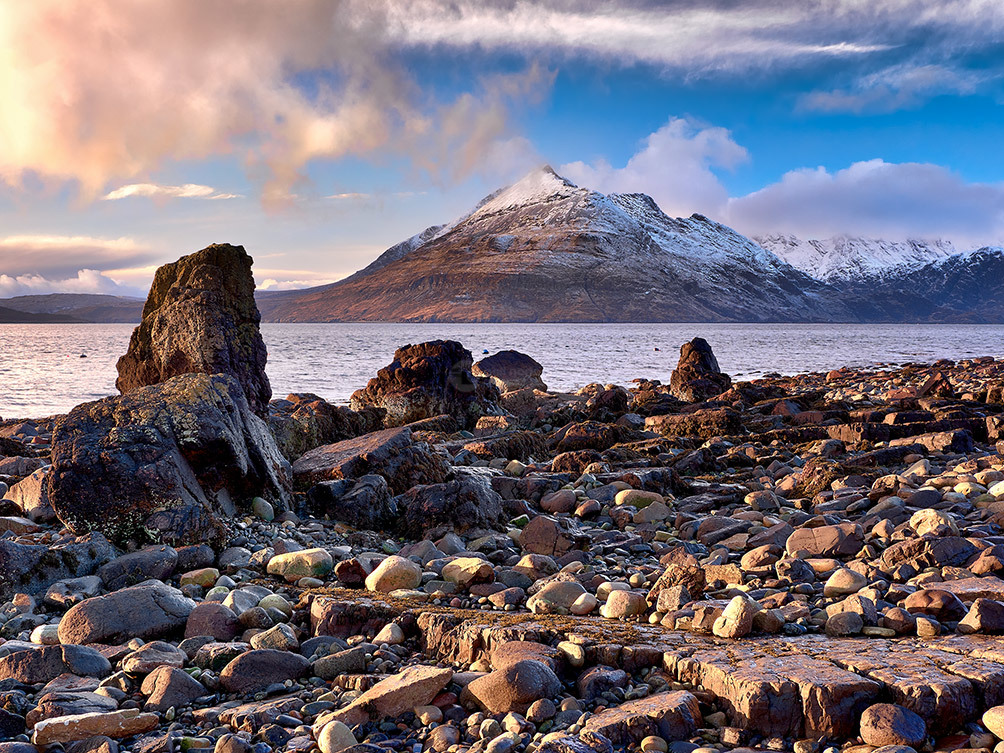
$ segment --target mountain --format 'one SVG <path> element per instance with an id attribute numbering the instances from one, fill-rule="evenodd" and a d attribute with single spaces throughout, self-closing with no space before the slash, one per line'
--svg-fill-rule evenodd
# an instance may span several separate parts
<path id="1" fill-rule="evenodd" d="M 259 306 L 266 321 L 512 321 L 642 322 L 665 321 L 845 321 L 857 318 L 826 286 L 729 228 L 699 215 L 679 220 L 666 216 L 650 197 L 640 194 L 604 194 L 576 186 L 547 167 L 534 171 L 515 184 L 485 197 L 470 213 L 453 222 L 436 226 L 392 247 L 364 269 L 337 283 L 310 289 L 277 293 L 259 298 Z"/>
<path id="2" fill-rule="evenodd" d="M 57 314 L 37 313 L 26 312 L 4 306 L 0 306 L 0 324 L 28 324 L 77 323 L 81 323 L 81 321 L 70 316 Z"/>
<path id="3" fill-rule="evenodd" d="M 29 295 L 0 299 L 0 306 L 22 313 L 37 316 L 30 321 L 48 322 L 139 323 L 145 301 L 141 298 L 96 294 L 54 293 L 56 294 Z M 36 318 L 55 315 L 60 319 Z"/>
<path id="4" fill-rule="evenodd" d="M 886 275 L 900 275 L 948 258 L 958 253 L 951 242 L 943 240 L 909 240 L 900 242 L 858 237 L 838 236 L 821 240 L 803 240 L 791 235 L 777 234 L 753 237 L 757 243 L 791 265 L 818 280 L 835 283 L 854 282 Z"/>

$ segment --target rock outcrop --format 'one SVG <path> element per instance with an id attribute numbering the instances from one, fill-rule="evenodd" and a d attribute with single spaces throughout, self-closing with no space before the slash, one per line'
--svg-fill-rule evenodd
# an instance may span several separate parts
<path id="1" fill-rule="evenodd" d="M 672 396 L 689 403 L 702 402 L 725 392 L 731 387 L 731 378 L 722 372 L 709 344 L 702 338 L 697 337 L 681 346 L 681 353 L 679 363 L 671 375 L 670 388 Z"/>
<path id="2" fill-rule="evenodd" d="M 351 409 L 358 411 L 376 407 L 385 410 L 384 426 L 394 427 L 445 414 L 453 417 L 464 427 L 472 428 L 480 416 L 498 412 L 499 391 L 488 379 L 476 377 L 471 372 L 473 361 L 471 353 L 458 342 L 437 340 L 415 345 L 406 345 L 395 352 L 393 362 L 380 370 L 375 378 L 370 380 L 366 388 L 355 392 L 351 398 Z"/>
<path id="3" fill-rule="evenodd" d="M 283 455 L 292 462 L 314 448 L 352 438 L 381 428 L 381 417 L 379 411 L 371 410 L 358 413 L 344 406 L 334 405 L 311 393 L 289 394 L 285 399 L 272 401 L 269 406 L 268 425 Z"/>
<path id="4" fill-rule="evenodd" d="M 48 498 L 60 520 L 74 532 L 100 531 L 114 542 L 153 540 L 168 543 L 194 543 L 218 539 L 222 534 L 220 522 L 259 495 L 281 509 L 287 505 L 291 476 L 288 462 L 282 457 L 264 422 L 252 413 L 240 384 L 228 375 L 187 374 L 130 393 L 78 406 L 56 424 L 53 440 L 53 469 L 48 482 Z"/>
<path id="5" fill-rule="evenodd" d="M 489 378 L 503 394 L 524 389 L 534 389 L 546 392 L 547 388 L 541 377 L 543 369 L 542 365 L 529 356 L 514 350 L 504 350 L 481 360 L 472 366 L 472 374 L 477 377 Z"/>
<path id="6" fill-rule="evenodd" d="M 262 417 L 267 416 L 271 389 L 265 370 L 267 352 L 259 330 L 260 316 L 254 298 L 254 282 L 251 272 L 252 260 L 241 245 L 215 244 L 157 269 L 144 310 L 141 324 L 134 330 L 127 353 L 118 361 L 116 387 L 124 394 L 186 373 L 229 374 L 238 381 L 253 412 Z"/>

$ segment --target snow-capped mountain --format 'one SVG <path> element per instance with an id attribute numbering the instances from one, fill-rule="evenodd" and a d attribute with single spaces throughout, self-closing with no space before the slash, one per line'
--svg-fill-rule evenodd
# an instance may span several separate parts
<path id="1" fill-rule="evenodd" d="M 604 194 L 576 186 L 546 166 L 482 200 L 470 213 L 449 224 L 435 226 L 391 248 L 365 269 L 333 285 L 273 295 L 259 302 L 264 318 L 273 321 L 844 321 L 857 318 L 829 288 L 728 227 L 696 215 L 680 220 L 668 217 L 644 194 Z"/>
<path id="2" fill-rule="evenodd" d="M 958 253 L 952 243 L 946 240 L 918 240 L 896 241 L 858 237 L 840 236 L 819 240 L 803 240 L 791 235 L 776 234 L 754 237 L 757 243 L 796 268 L 819 280 L 838 283 L 860 281 L 871 278 L 898 275 L 919 269 L 928 264 L 946 259 Z"/>

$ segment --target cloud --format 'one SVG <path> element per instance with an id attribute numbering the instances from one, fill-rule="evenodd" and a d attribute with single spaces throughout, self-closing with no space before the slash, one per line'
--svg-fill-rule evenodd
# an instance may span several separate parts
<path id="1" fill-rule="evenodd" d="M 97 270 L 89 269 L 81 269 L 72 277 L 65 279 L 50 279 L 38 274 L 11 275 L 7 274 L 0 274 L 0 299 L 24 295 L 35 295 L 53 293 L 84 293 L 135 296 L 145 296 L 146 291 L 135 287 L 118 283 Z"/>
<path id="2" fill-rule="evenodd" d="M 171 185 L 163 185 L 152 183 L 136 183 L 122 186 L 104 195 L 102 200 L 119 200 L 132 197 L 141 197 L 159 199 L 184 198 L 219 200 L 242 198 L 239 194 L 221 192 L 209 186 L 197 184 Z"/>
<path id="3" fill-rule="evenodd" d="M 725 206 L 728 199 L 727 192 L 713 170 L 717 168 L 731 169 L 748 160 L 747 150 L 735 142 L 727 129 L 703 125 L 686 118 L 673 118 L 668 123 L 645 139 L 641 149 L 622 167 L 614 167 L 602 161 L 591 164 L 577 162 L 561 166 L 559 172 L 578 184 L 605 193 L 619 192 L 623 193 L 644 192 L 652 196 L 664 211 L 670 214 L 688 215 L 694 212 L 715 213 Z"/>
<path id="4" fill-rule="evenodd" d="M 106 271 L 132 266 L 153 260 L 156 255 L 150 248 L 129 237 L 107 238 L 85 236 L 39 235 L 26 234 L 0 237 L 0 270 L 11 276 L 38 275 L 44 278 L 65 278 L 73 275 L 82 269 Z"/>
<path id="5" fill-rule="evenodd" d="M 0 89 L 4 94 L 4 116 L 0 121 L 0 181 L 20 187 L 39 178 L 51 182 L 76 181 L 85 197 L 103 196 L 110 182 L 146 178 L 167 162 L 224 156 L 238 159 L 262 183 L 265 199 L 284 200 L 305 178 L 307 164 L 317 160 L 336 160 L 347 156 L 382 157 L 388 152 L 418 158 L 431 153 L 445 159 L 460 154 L 461 162 L 508 131 L 512 93 L 507 84 L 527 77 L 521 73 L 494 78 L 452 104 L 427 101 L 399 59 L 380 3 L 325 0 L 262 2 L 148 0 L 139 4 L 109 0 L 0 0 Z M 547 85 L 537 72 L 529 78 Z"/>
<path id="6" fill-rule="evenodd" d="M 1004 183 L 968 183 L 961 176 L 942 166 L 922 163 L 889 163 L 879 159 L 854 163 L 846 168 L 831 173 L 822 167 L 796 170 L 787 173 L 777 182 L 745 196 L 731 199 L 724 214 L 725 220 L 747 234 L 783 232 L 813 238 L 843 234 L 881 237 L 891 239 L 937 237 L 952 239 L 959 247 L 1001 243 L 1004 239 Z"/>

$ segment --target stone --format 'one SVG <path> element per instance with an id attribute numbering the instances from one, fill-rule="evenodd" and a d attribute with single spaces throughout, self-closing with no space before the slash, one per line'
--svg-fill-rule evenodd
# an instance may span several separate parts
<path id="1" fill-rule="evenodd" d="M 4 493 L 3 498 L 12 502 L 31 520 L 38 523 L 53 522 L 56 517 L 55 512 L 49 502 L 47 489 L 48 477 L 51 468 L 39 468 L 22 480 L 14 484 Z"/>
<path id="2" fill-rule="evenodd" d="M 658 693 L 644 698 L 626 702 L 616 707 L 605 710 L 590 717 L 584 726 L 586 730 L 603 736 L 616 746 L 627 746 L 641 743 L 644 750 L 644 740 L 654 736 L 662 739 L 665 747 L 665 740 L 681 740 L 691 737 L 703 722 L 697 698 L 687 690 L 664 693 Z M 659 748 L 649 747 L 653 751 Z"/>
<path id="3" fill-rule="evenodd" d="M 568 612 L 579 599 L 588 594 L 582 585 L 577 582 L 559 581 L 554 581 L 544 585 L 539 591 L 527 600 L 527 607 L 532 612 L 537 613 Z"/>
<path id="4" fill-rule="evenodd" d="M 114 549 L 108 540 L 100 533 L 92 533 L 68 542 L 48 546 L 22 543 L 8 539 L 0 538 L 0 599 L 8 600 L 17 592 L 33 594 L 44 592 L 56 582 L 87 577 L 102 564 L 112 559 L 115 555 Z M 73 598 L 71 593 L 67 593 L 67 599 L 59 601 L 60 605 L 68 605 Z M 93 588 L 100 588 L 100 579 L 95 578 L 96 584 Z"/>
<path id="5" fill-rule="evenodd" d="M 101 579 L 107 589 L 112 591 L 136 584 L 149 579 L 167 580 L 175 570 L 178 559 L 177 550 L 165 545 L 157 545 L 144 548 L 118 557 L 103 565 L 97 570 L 97 574 Z"/>
<path id="6" fill-rule="evenodd" d="M 878 747 L 888 745 L 900 745 L 920 749 L 927 739 L 927 727 L 923 719 L 912 711 L 899 705 L 883 703 L 870 706 L 862 713 L 860 723 L 860 735 L 866 744 Z"/>
<path id="7" fill-rule="evenodd" d="M 974 601 L 965 617 L 959 621 L 957 628 L 958 632 L 965 634 L 973 633 L 992 634 L 1004 633 L 1004 603 L 989 599 L 979 598 Z"/>
<path id="8" fill-rule="evenodd" d="M 453 678 L 453 670 L 423 665 L 416 665 L 405 668 L 398 673 L 382 680 L 361 695 L 344 708 L 320 715 L 315 722 L 315 730 L 332 721 L 338 721 L 350 726 L 363 723 L 372 719 L 394 718 L 419 706 L 429 705 Z"/>
<path id="9" fill-rule="evenodd" d="M 108 660 L 93 648 L 75 645 L 63 645 L 61 646 L 45 646 L 35 649 L 16 651 L 0 658 L 0 680 L 8 679 L 30 685 L 45 684 L 66 673 L 76 675 L 102 678 L 111 673 L 111 665 Z"/>
<path id="10" fill-rule="evenodd" d="M 715 635 L 722 638 L 740 638 L 749 634 L 752 629 L 754 616 L 759 609 L 758 605 L 746 596 L 736 596 L 730 602 L 715 621 L 712 630 Z"/>
<path id="11" fill-rule="evenodd" d="M 811 528 L 797 528 L 789 537 L 785 545 L 787 554 L 791 557 L 851 557 L 859 552 L 863 543 L 863 532 L 860 525 L 850 523 L 844 523 Z"/>
<path id="12" fill-rule="evenodd" d="M 256 649 L 241 654 L 228 663 L 220 673 L 219 679 L 222 687 L 227 691 L 233 693 L 253 693 L 264 689 L 274 683 L 289 680 L 296 680 L 308 673 L 311 665 L 308 659 L 297 653 L 271 649 Z"/>
<path id="13" fill-rule="evenodd" d="M 328 654 L 317 659 L 312 666 L 312 672 L 317 676 L 325 680 L 332 680 L 342 675 L 361 673 L 365 671 L 366 665 L 365 650 L 358 648 L 352 648 Z"/>
<path id="14" fill-rule="evenodd" d="M 966 614 L 966 609 L 959 597 L 949 591 L 931 588 L 917 591 L 907 596 L 902 603 L 902 607 L 914 615 L 923 615 L 934 618 L 942 622 L 961 620 Z"/>
<path id="15" fill-rule="evenodd" d="M 385 477 L 375 474 L 361 476 L 355 483 L 350 479 L 345 479 L 321 482 L 311 487 L 307 493 L 309 504 L 317 516 L 325 516 L 361 529 L 380 530 L 391 525 L 397 516 L 397 506 Z"/>
<path id="16" fill-rule="evenodd" d="M 125 656 L 121 661 L 121 669 L 132 675 L 147 674 L 162 666 L 179 668 L 183 667 L 187 659 L 185 652 L 169 643 L 161 641 L 147 643 Z"/>
<path id="17" fill-rule="evenodd" d="M 267 421 L 271 432 L 284 456 L 291 462 L 317 447 L 332 444 L 383 428 L 381 418 L 374 409 L 358 413 L 345 406 L 334 405 L 311 393 L 292 393 L 283 400 L 271 402 Z"/>
<path id="18" fill-rule="evenodd" d="M 929 535 L 940 535 L 945 534 L 958 535 L 958 528 L 953 519 L 943 512 L 932 509 L 922 509 L 913 514 L 910 518 L 908 524 L 914 531 L 918 537 Z"/>
<path id="19" fill-rule="evenodd" d="M 494 569 L 490 562 L 476 557 L 459 557 L 445 564 L 442 570 L 443 579 L 459 586 L 465 588 L 477 583 L 487 583 L 493 581 L 495 576 Z"/>
<path id="20" fill-rule="evenodd" d="M 600 612 L 603 617 L 610 619 L 621 619 L 641 615 L 647 611 L 648 605 L 644 595 L 639 592 L 627 590 L 615 590 L 610 593 L 606 601 L 600 608 Z"/>
<path id="21" fill-rule="evenodd" d="M 228 375 L 186 374 L 127 394 L 79 405 L 57 423 L 53 436 L 53 468 L 47 493 L 59 519 L 76 534 L 98 530 L 114 543 L 155 540 L 165 543 L 201 543 L 223 540 L 223 520 L 236 515 L 239 506 L 263 495 L 284 511 L 289 501 L 290 474 L 288 462 L 282 457 L 264 422 L 251 412 L 240 385 Z"/>
<path id="22" fill-rule="evenodd" d="M 458 342 L 438 340 L 414 345 L 407 345 L 395 351 L 392 363 L 380 370 L 364 389 L 356 391 L 351 397 L 350 407 L 357 411 L 371 407 L 385 410 L 384 426 L 393 427 L 444 414 L 452 416 L 464 428 L 472 429 L 480 416 L 499 412 L 497 405 L 500 395 L 498 388 L 488 379 L 474 376 L 471 371 L 473 360 L 471 353 Z"/>
<path id="23" fill-rule="evenodd" d="M 553 557 L 560 557 L 570 551 L 583 549 L 587 547 L 589 539 L 574 522 L 567 518 L 559 518 L 542 515 L 537 515 L 520 531 L 519 544 L 525 552 Z"/>
<path id="24" fill-rule="evenodd" d="M 348 726 L 339 721 L 332 721 L 325 725 L 317 735 L 317 745 L 322 753 L 338 753 L 357 744 L 356 740 Z"/>
<path id="25" fill-rule="evenodd" d="M 366 578 L 365 584 L 368 591 L 387 592 L 402 589 L 414 589 L 420 585 L 422 571 L 420 566 L 409 560 L 395 555 L 391 555 L 383 560 Z"/>
<path id="26" fill-rule="evenodd" d="M 355 479 L 374 474 L 383 477 L 394 494 L 401 494 L 416 485 L 441 483 L 446 480 L 450 470 L 448 462 L 430 450 L 427 444 L 413 441 L 411 428 L 397 427 L 374 432 L 312 449 L 293 463 L 294 480 L 298 489 L 306 490 L 317 483 L 341 479 Z M 378 520 L 382 524 L 390 521 Z"/>
<path id="27" fill-rule="evenodd" d="M 207 694 L 207 690 L 201 683 L 179 668 L 163 666 L 154 670 L 144 678 L 140 690 L 147 698 L 143 710 L 161 713 L 172 707 L 176 708 L 190 704 L 197 698 Z"/>
<path id="28" fill-rule="evenodd" d="M 824 596 L 828 598 L 853 594 L 856 593 L 866 586 L 868 582 L 865 576 L 855 571 L 848 568 L 839 568 L 829 577 L 824 585 Z"/>
<path id="29" fill-rule="evenodd" d="M 59 639 L 63 644 L 119 643 L 138 637 L 143 639 L 159 637 L 181 631 L 196 604 L 177 590 L 160 582 L 151 582 L 123 589 L 106 595 L 87 599 L 68 610 L 59 623 Z"/>
<path id="30" fill-rule="evenodd" d="M 437 537 L 450 531 L 460 533 L 504 530 L 507 520 L 502 498 L 492 487 L 486 477 L 466 475 L 446 483 L 417 486 L 394 498 L 399 513 L 396 528 L 401 535 L 415 539 L 431 536 Z"/>
<path id="31" fill-rule="evenodd" d="M 981 719 L 983 726 L 999 739 L 1004 740 L 1004 705 L 997 705 L 986 710 Z"/>
<path id="32" fill-rule="evenodd" d="M 323 579 L 333 570 L 334 564 L 331 554 L 321 547 L 274 555 L 268 562 L 267 573 L 284 578 L 287 582 L 294 583 L 304 577 L 311 577 Z"/>
<path id="33" fill-rule="evenodd" d="M 109 712 L 99 712 L 70 716 L 57 717 L 44 720 L 35 725 L 32 737 L 32 743 L 37 746 L 71 742 L 100 735 L 113 738 L 126 738 L 154 730 L 159 725 L 159 717 L 152 713 L 141 713 L 134 709 Z"/>
<path id="34" fill-rule="evenodd" d="M 504 714 L 512 712 L 524 714 L 532 703 L 541 698 L 553 698 L 561 691 L 561 683 L 550 667 L 543 663 L 532 659 L 524 659 L 513 663 L 474 680 L 465 687 L 464 692 L 486 712 L 494 714 Z"/>
<path id="35" fill-rule="evenodd" d="M 676 398 L 688 403 L 703 402 L 728 390 L 731 385 L 731 378 L 722 372 L 710 346 L 703 338 L 697 337 L 681 346 L 679 362 L 670 379 L 670 392 Z"/>
<path id="36" fill-rule="evenodd" d="M 832 637 L 839 637 L 856 635 L 861 633 L 864 627 L 865 622 L 862 616 L 856 612 L 848 611 L 844 612 L 839 612 L 828 616 L 826 620 L 825 627 L 826 634 Z"/>
<path id="37" fill-rule="evenodd" d="M 547 387 L 541 378 L 543 367 L 531 357 L 514 350 L 502 350 L 473 364 L 471 371 L 474 377 L 489 378 L 502 394 L 527 389 L 546 392 Z"/>
<path id="38" fill-rule="evenodd" d="M 296 651 L 299 647 L 299 642 L 292 627 L 284 623 L 280 623 L 251 637 L 250 642 L 253 649 L 272 649 L 288 651 Z"/>
<path id="39" fill-rule="evenodd" d="M 127 353 L 118 360 L 116 386 L 123 395 L 186 373 L 225 374 L 234 378 L 239 385 L 251 410 L 260 417 L 267 417 L 271 389 L 265 370 L 267 351 L 260 332 L 260 315 L 255 302 L 251 258 L 242 246 L 215 244 L 157 269 L 143 312 L 142 321 L 132 334 Z"/>
<path id="40" fill-rule="evenodd" d="M 237 616 L 232 609 L 222 603 L 206 601 L 196 605 L 187 618 L 185 629 L 185 638 L 192 638 L 202 636 L 207 636 L 219 641 L 231 641 L 241 632 Z"/>

